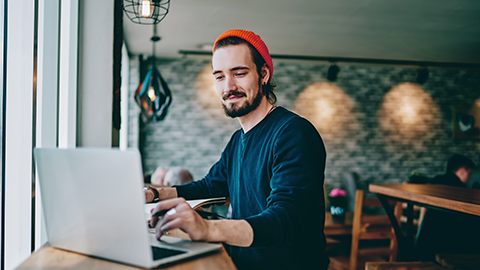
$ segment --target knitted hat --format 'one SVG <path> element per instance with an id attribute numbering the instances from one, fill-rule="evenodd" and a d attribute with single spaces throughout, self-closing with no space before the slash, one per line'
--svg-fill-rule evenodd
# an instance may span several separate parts
<path id="1" fill-rule="evenodd" d="M 225 38 L 233 36 L 243 39 L 249 43 L 258 51 L 265 61 L 270 71 L 270 79 L 272 78 L 274 69 L 272 60 L 266 45 L 260 37 L 253 32 L 245 30 L 237 29 L 232 29 L 226 31 L 217 38 L 214 44 L 212 52 L 214 52 L 216 46 L 219 41 Z"/>

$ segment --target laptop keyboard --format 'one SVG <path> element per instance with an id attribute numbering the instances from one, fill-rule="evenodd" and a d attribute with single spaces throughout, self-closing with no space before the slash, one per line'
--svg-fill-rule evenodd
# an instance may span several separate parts
<path id="1" fill-rule="evenodd" d="M 157 260 L 180 254 L 185 253 L 186 253 L 185 251 L 181 251 L 168 249 L 151 246 L 152 250 L 153 258 L 153 260 Z"/>

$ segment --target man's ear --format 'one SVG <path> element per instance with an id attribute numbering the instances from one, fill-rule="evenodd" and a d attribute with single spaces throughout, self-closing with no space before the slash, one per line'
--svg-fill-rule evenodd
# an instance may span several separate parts
<path id="1" fill-rule="evenodd" d="M 262 85 L 266 85 L 270 79 L 270 75 L 271 76 L 269 68 L 268 68 L 266 63 L 262 66 L 261 73 L 261 81 Z"/>

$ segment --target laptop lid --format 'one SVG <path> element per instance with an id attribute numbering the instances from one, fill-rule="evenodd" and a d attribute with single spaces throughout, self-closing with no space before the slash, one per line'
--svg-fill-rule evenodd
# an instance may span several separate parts
<path id="1" fill-rule="evenodd" d="M 143 180 L 140 155 L 136 149 L 123 151 L 112 149 L 94 149 L 82 148 L 70 149 L 44 148 L 34 150 L 34 154 L 40 186 L 48 239 L 50 244 L 55 247 L 89 255 L 148 268 L 219 249 L 222 245 L 203 243 L 197 243 L 189 241 L 162 237 L 163 242 L 155 240 L 154 235 L 148 233 L 148 228 L 145 221 L 144 210 L 145 199 L 143 189 Z M 153 260 L 154 255 L 161 258 Z"/>

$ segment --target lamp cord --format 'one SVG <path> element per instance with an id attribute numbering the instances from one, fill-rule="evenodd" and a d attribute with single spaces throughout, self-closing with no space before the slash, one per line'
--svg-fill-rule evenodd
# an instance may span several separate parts
<path id="1" fill-rule="evenodd" d="M 152 46 L 152 66 L 156 65 L 155 64 L 155 45 L 156 41 L 159 41 L 155 39 L 157 32 L 157 24 L 154 24 L 153 29 Z"/>

